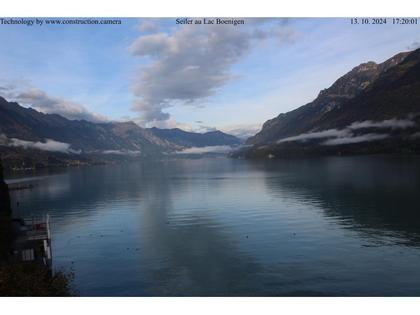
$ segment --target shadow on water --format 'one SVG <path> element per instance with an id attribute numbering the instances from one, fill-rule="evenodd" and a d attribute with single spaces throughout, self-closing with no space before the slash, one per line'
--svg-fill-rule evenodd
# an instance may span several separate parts
<path id="1" fill-rule="evenodd" d="M 318 206 L 324 210 L 325 216 L 338 219 L 338 223 L 371 237 L 377 238 L 382 235 L 396 236 L 404 244 L 410 246 L 420 246 L 420 210 L 418 200 L 420 189 L 420 157 L 342 157 L 338 158 L 331 158 L 296 160 L 285 160 L 275 163 L 267 163 L 255 164 L 254 167 L 261 168 L 272 176 L 266 176 L 265 182 L 268 189 L 275 195 L 283 191 L 301 200 Z"/>

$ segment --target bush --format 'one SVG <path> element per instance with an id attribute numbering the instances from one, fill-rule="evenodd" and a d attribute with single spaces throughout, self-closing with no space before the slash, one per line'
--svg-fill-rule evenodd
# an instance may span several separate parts
<path id="1" fill-rule="evenodd" d="M 0 266 L 0 296 L 70 296 L 74 295 L 71 288 L 74 277 L 73 273 L 71 272 L 58 271 L 52 275 L 51 270 L 47 267 L 41 266 L 35 263 L 20 263 L 14 264 L 11 263 Z"/>

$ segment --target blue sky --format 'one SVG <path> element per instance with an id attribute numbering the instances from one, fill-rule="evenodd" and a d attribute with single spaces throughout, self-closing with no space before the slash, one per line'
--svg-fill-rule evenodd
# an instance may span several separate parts
<path id="1" fill-rule="evenodd" d="M 397 53 L 418 47 L 420 40 L 419 25 L 392 25 L 388 19 L 388 25 L 351 25 L 350 19 L 313 18 L 309 19 L 248 19 L 243 26 L 177 25 L 174 19 L 148 19 L 123 19 L 121 25 L 52 25 L 48 26 L 0 25 L 0 95 L 46 112 L 56 112 L 71 119 L 110 120 L 133 120 L 142 126 L 177 127 L 202 131 L 216 128 L 238 134 L 255 132 L 266 120 L 298 107 L 314 99 L 321 89 L 329 87 L 337 78 L 361 63 L 369 61 L 382 62 Z"/>

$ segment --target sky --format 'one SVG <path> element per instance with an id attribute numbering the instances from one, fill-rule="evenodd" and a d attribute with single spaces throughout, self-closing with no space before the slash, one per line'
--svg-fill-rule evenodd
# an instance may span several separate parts
<path id="1" fill-rule="evenodd" d="M 245 19 L 243 25 L 177 24 L 176 18 L 157 19 L 151 18 L 136 19 L 129 18 L 116 25 L 45 25 L 0 24 L 0 96 L 46 113 L 58 113 L 70 119 L 85 119 L 91 121 L 133 121 L 143 127 L 179 128 L 201 132 L 217 129 L 244 137 L 255 134 L 265 121 L 312 101 L 322 89 L 327 88 L 337 79 L 361 63 L 371 61 L 382 62 L 400 52 L 420 47 L 420 25 L 392 25 L 391 18 L 386 25 L 352 25 L 349 19 L 314 18 L 274 19 Z"/>

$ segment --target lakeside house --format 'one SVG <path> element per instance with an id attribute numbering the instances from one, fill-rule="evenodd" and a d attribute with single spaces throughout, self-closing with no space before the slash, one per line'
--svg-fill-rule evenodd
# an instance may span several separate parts
<path id="1" fill-rule="evenodd" d="M 47 267 L 51 269 L 52 265 L 51 238 L 51 234 L 49 222 L 49 217 L 48 215 L 44 218 L 40 218 L 20 219 L 20 218 L 12 220 L 14 233 L 16 236 L 12 245 L 12 260 L 20 262 L 34 262 Z"/>
<path id="2" fill-rule="evenodd" d="M 11 209 L 10 202 L 9 187 L 5 182 L 3 176 L 3 170 L 0 162 L 0 212 L 2 228 L 7 235 L 3 238 L 8 239 L 7 244 L 3 244 L 2 248 L 4 259 L 14 262 L 34 262 L 47 267 L 51 269 L 52 264 L 51 243 L 51 234 L 48 214 L 45 218 L 37 218 L 33 217 L 28 219 L 14 218 Z"/>

